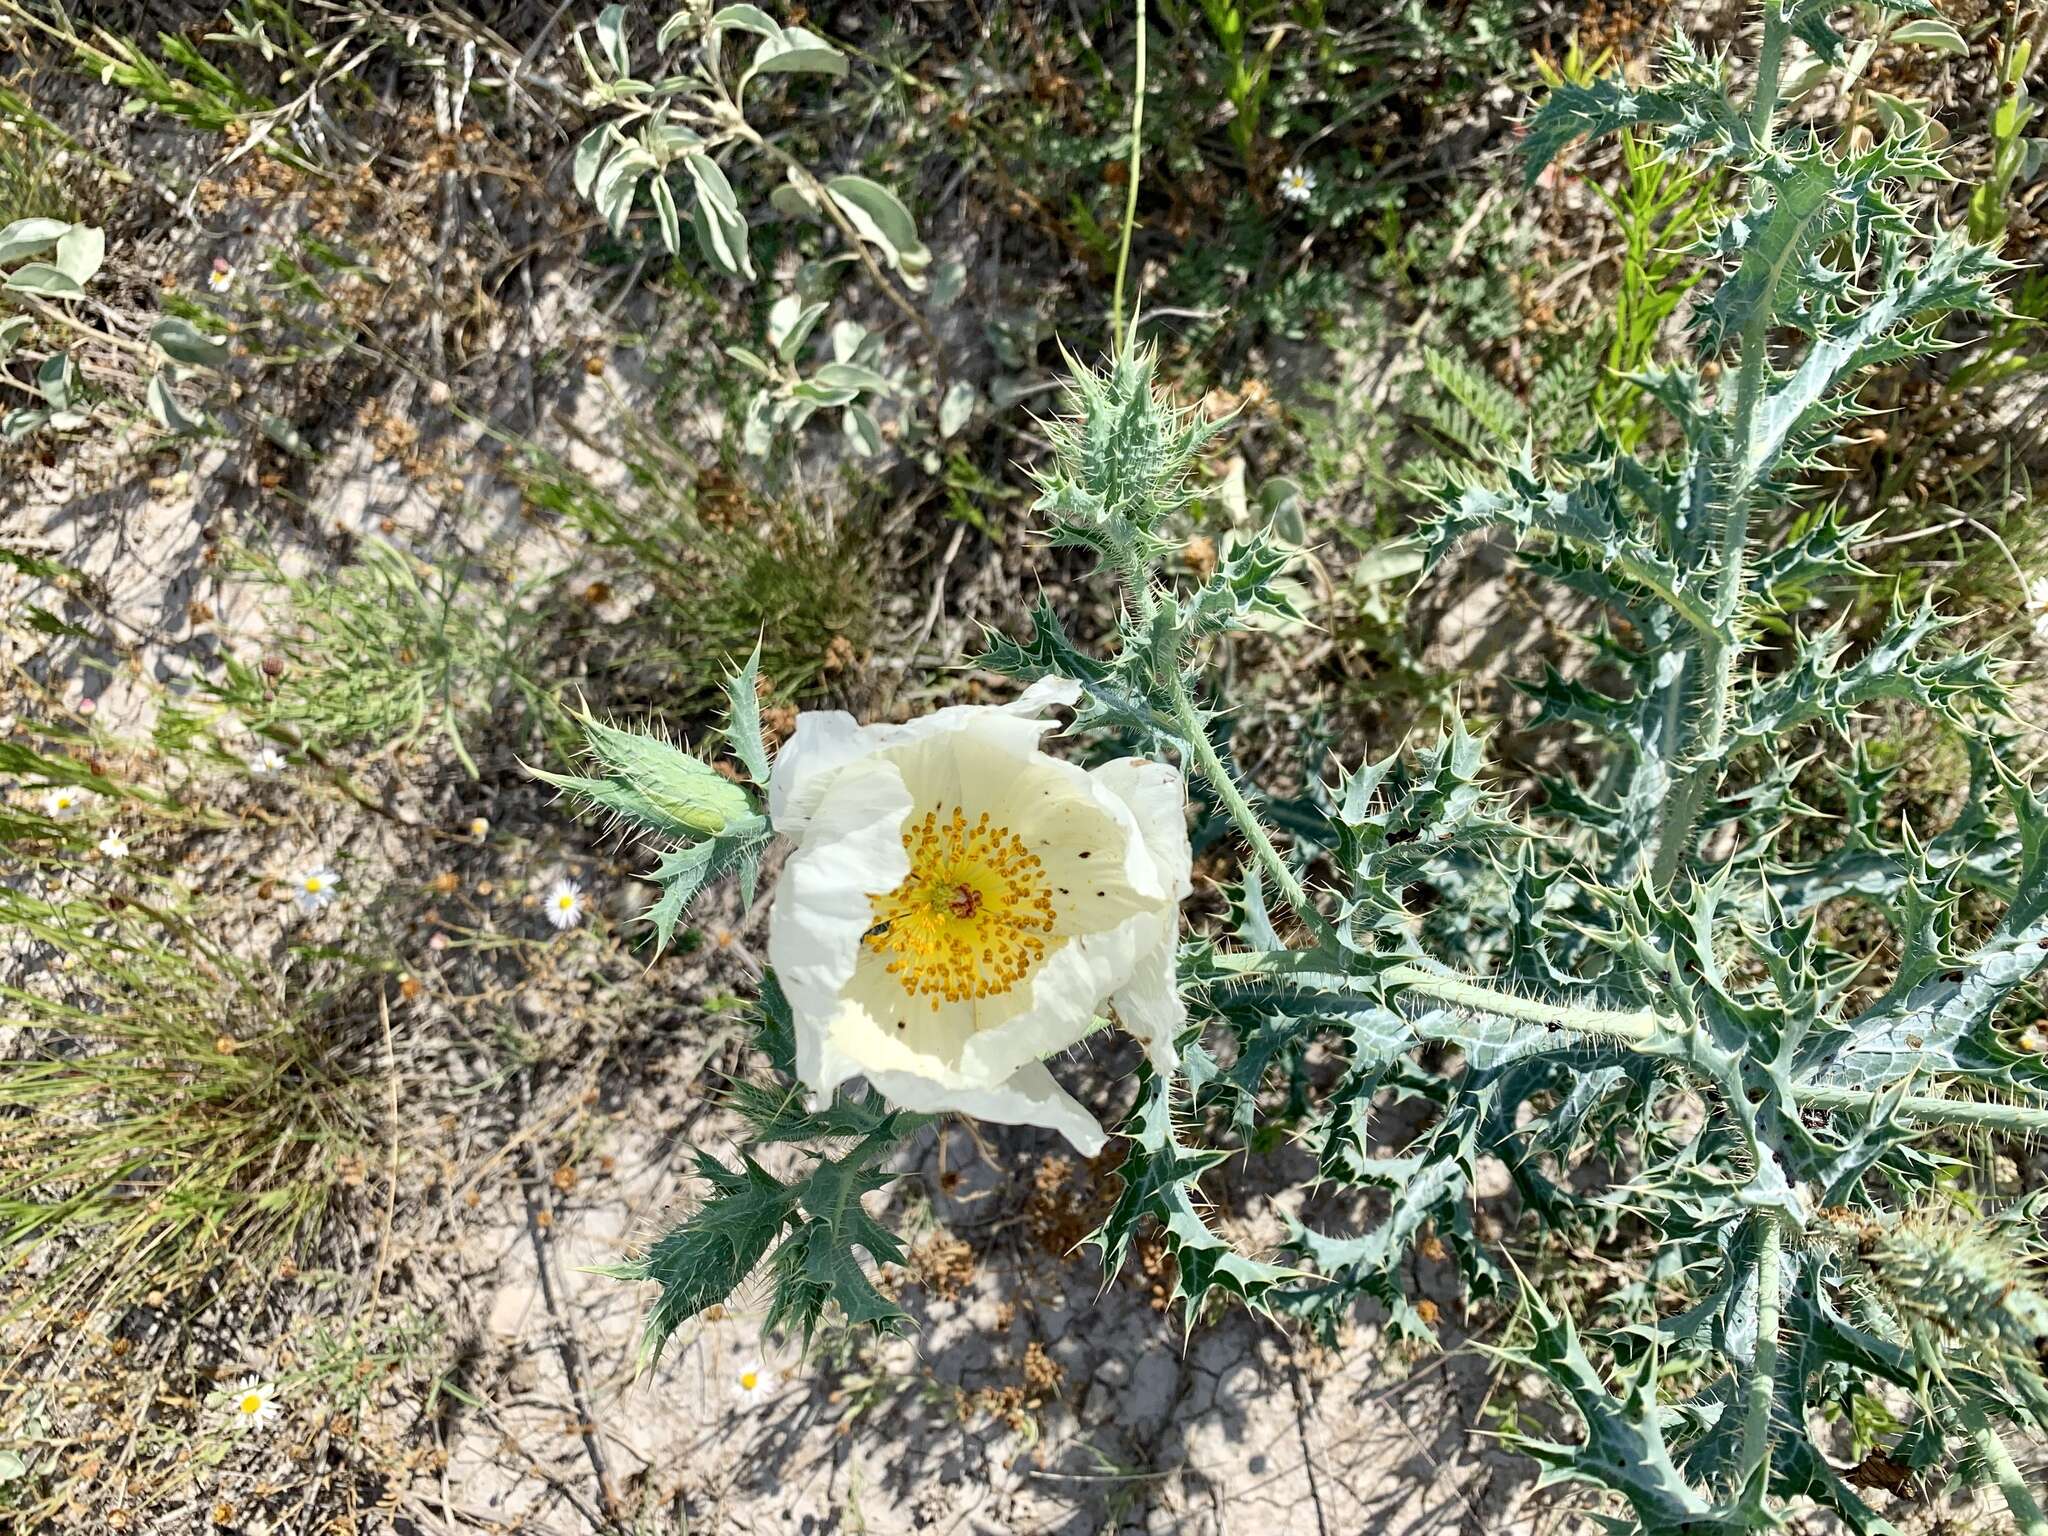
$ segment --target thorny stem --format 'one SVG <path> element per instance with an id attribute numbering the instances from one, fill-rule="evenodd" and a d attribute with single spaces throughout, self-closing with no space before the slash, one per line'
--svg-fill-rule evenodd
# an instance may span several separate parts
<path id="1" fill-rule="evenodd" d="M 1718 632 L 1702 632 L 1684 676 L 1672 686 L 1681 690 L 1695 677 L 1701 694 L 1691 767 L 1678 782 L 1665 815 L 1652 868 L 1655 888 L 1667 891 L 1681 866 L 1699 815 L 1715 779 L 1722 749 L 1735 648 L 1724 638 L 1742 597 L 1751 493 L 1758 467 L 1751 464 L 1757 410 L 1768 375 L 1769 305 L 1759 304 L 1742 332 L 1738 375 L 1729 414 L 1735 482 L 1721 535 L 1720 590 L 1713 610 Z M 1764 27 L 1750 121 L 1755 155 L 1769 156 L 1788 27 L 1778 4 L 1764 6 Z"/>
<path id="2" fill-rule="evenodd" d="M 1281 950 L 1220 954 L 1212 959 L 1218 968 L 1236 975 L 1288 978 L 1338 991 L 1357 991 L 1375 977 L 1412 992 L 1470 1012 L 1588 1036 L 1662 1057 L 1670 1054 L 1655 1044 L 1666 1031 L 1680 1029 L 1678 1020 L 1650 1008 L 1627 1010 L 1553 1001 L 1515 994 L 1488 979 L 1469 977 L 1430 960 L 1400 960 L 1368 974 L 1315 969 L 1315 956 L 1298 951 Z M 1895 1100 L 1895 1112 L 1902 1117 L 1942 1124 L 1985 1127 L 2020 1134 L 2048 1135 L 2048 1108 L 1926 1095 L 1908 1095 Z M 1871 1110 L 1887 1099 L 1887 1091 L 1809 1086 L 1796 1089 L 1797 1104 L 1805 1108 L 1859 1112 Z M 1412 1020 L 1418 1039 L 1438 1037 L 1425 1020 Z M 1455 1044 L 1455 1031 L 1443 1035 Z"/>
<path id="3" fill-rule="evenodd" d="M 1186 743 L 1189 756 L 1209 782 L 1251 848 L 1260 865 L 1290 908 L 1312 929 L 1322 928 L 1323 920 L 1308 892 L 1290 867 L 1216 751 L 1190 693 L 1176 653 L 1159 624 L 1158 600 L 1142 558 L 1127 536 L 1116 543 L 1112 553 L 1142 629 L 1150 636 L 1151 666 L 1154 682 L 1165 692 L 1171 704 L 1174 723 Z"/>
<path id="4" fill-rule="evenodd" d="M 1971 1402 L 1963 1412 L 1973 1445 L 2003 1497 L 2021 1536 L 2048 1536 L 2048 1516 L 2027 1486 L 2002 1439 L 1980 1403 Z"/>
<path id="5" fill-rule="evenodd" d="M 1897 1111 L 1902 1117 L 1936 1121 L 1944 1124 L 1985 1127 L 2020 1134 L 2048 1135 L 2048 1108 L 1910 1094 L 1898 1100 Z M 1882 1097 L 1882 1091 L 1871 1092 L 1845 1089 L 1805 1088 L 1799 1094 L 1802 1104 L 1821 1109 L 1859 1109 L 1872 1104 Z"/>
<path id="6" fill-rule="evenodd" d="M 1747 1383 L 1745 1413 L 1736 1480 L 1747 1496 L 1761 1501 L 1770 1458 L 1771 1415 L 1776 1389 L 1781 1279 L 1782 1229 L 1776 1216 L 1768 1210 L 1758 1210 L 1752 1219 L 1757 1231 L 1757 1311 L 1754 1356 Z"/>
<path id="7" fill-rule="evenodd" d="M 1143 114 L 1146 78 L 1146 35 L 1145 0 L 1137 0 L 1136 50 L 1125 205 L 1113 292 L 1112 350 L 1120 354 L 1127 344 L 1123 321 L 1124 288 L 1135 221 L 1141 162 Z"/>
<path id="8" fill-rule="evenodd" d="M 1648 1042 L 1666 1022 L 1651 1010 L 1621 1010 L 1553 1003 L 1509 993 L 1488 982 L 1467 977 L 1432 962 L 1406 959 L 1387 966 L 1377 973 L 1380 978 L 1411 991 L 1469 1011 L 1639 1045 Z M 1213 961 L 1219 968 L 1236 974 L 1287 977 L 1336 990 L 1355 990 L 1366 977 L 1308 969 L 1313 958 L 1294 951 L 1218 954 Z M 1425 1021 L 1413 1021 L 1418 1038 L 1434 1038 Z"/>

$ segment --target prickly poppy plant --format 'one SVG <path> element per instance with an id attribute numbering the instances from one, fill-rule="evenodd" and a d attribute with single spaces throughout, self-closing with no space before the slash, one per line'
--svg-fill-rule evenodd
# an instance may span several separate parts
<path id="1" fill-rule="evenodd" d="M 2048 1073 L 2015 1047 L 2018 999 L 2048 965 L 2048 805 L 2000 751 L 2007 698 L 1988 658 L 1950 646 L 1938 613 L 1899 609 L 1866 641 L 1807 624 L 1807 594 L 1858 582 L 1857 535 L 1815 486 L 1868 370 L 1942 347 L 1945 316 L 1995 310 L 2000 263 L 1985 249 L 1917 221 L 1910 189 L 1940 171 L 1923 130 L 1852 148 L 1779 109 L 1788 43 L 1839 64 L 1846 46 L 1813 0 L 1766 0 L 1751 92 L 1737 100 L 1730 62 L 1674 43 L 1654 84 L 1559 84 L 1528 124 L 1530 178 L 1581 137 L 1653 132 L 1663 155 L 1717 166 L 1728 196 L 1691 303 L 1690 357 L 1628 380 L 1666 419 L 1629 449 L 1606 430 L 1457 473 L 1426 533 L 1433 562 L 1487 531 L 1594 614 L 1578 676 L 1550 670 L 1525 686 L 1572 749 L 1526 808 L 1491 787 L 1483 743 L 1462 723 L 1381 761 L 1315 763 L 1306 789 L 1267 796 L 1232 767 L 1226 707 L 1203 687 L 1212 642 L 1290 604 L 1281 578 L 1296 550 L 1274 531 L 1242 543 L 1196 586 L 1163 575 L 1167 520 L 1187 502 L 1210 426 L 1161 398 L 1147 356 L 1127 339 L 1101 372 L 1078 368 L 1037 509 L 1052 540 L 1092 551 L 1121 600 L 1114 645 L 1084 653 L 1043 606 L 1028 637 L 994 637 L 983 663 L 1035 685 L 1024 703 L 881 730 L 810 716 L 774 762 L 761 739 L 751 663 L 732 679 L 727 744 L 750 792 L 660 742 L 593 726 L 599 775 L 555 780 L 669 842 L 654 919 L 663 941 L 704 881 L 734 867 L 749 886 L 771 837 L 794 844 L 774 898 L 774 978 L 761 996 L 763 1077 L 735 1090 L 759 1141 L 811 1149 L 797 1177 L 701 1155 L 708 1199 L 623 1273 L 659 1283 L 649 1343 L 765 1270 L 769 1326 L 812 1331 L 829 1303 L 857 1324 L 900 1321 L 867 1273 L 902 1250 L 861 1204 L 908 1133 L 947 1110 L 1050 1126 L 1089 1146 L 1096 1116 L 1053 1083 L 1043 1061 L 1109 1016 L 1149 1044 L 1122 1096 L 1120 1197 L 1092 1241 L 1112 1275 L 1148 1230 L 1165 1242 L 1191 1326 L 1216 1304 L 1247 1306 L 1331 1336 L 1362 1300 L 1381 1306 L 1395 1335 L 1432 1336 L 1400 1279 L 1411 1246 L 1441 1239 L 1471 1291 L 1515 1310 L 1502 1352 L 1555 1389 L 1554 1431 L 1510 1436 L 1553 1477 L 1597 1488 L 1609 1529 L 1696 1533 L 1776 1529 L 1793 1509 L 1819 1504 L 1859 1533 L 1892 1531 L 1865 1492 L 1950 1478 L 1994 1483 L 2024 1531 L 2048 1532 L 2005 1439 L 2048 1427 L 2038 1210 L 1971 1194 L 1955 1155 L 1966 1134 L 2048 1131 Z M 1279 1133 L 1312 1150 L 1322 1190 L 1375 1192 L 1385 1217 L 1363 1232 L 1293 1223 L 1281 1252 L 1239 1253 L 1204 1216 L 1203 1173 Z M 1586 1243 L 1650 1234 L 1636 1277 L 1596 1303 L 1548 1297 L 1479 1240 L 1470 1205 L 1479 1160 L 1499 1159 L 1540 1231 Z M 1959 734 L 1975 765 L 1967 801 L 1946 827 L 1885 830 L 1883 780 L 1851 730 L 1876 704 L 1924 711 Z M 1205 813 L 1229 822 L 1246 853 L 1231 932 L 1189 936 L 1174 919 L 1188 882 L 1181 785 Z M 1070 700 L 1093 773 L 1042 748 L 1044 702 Z M 1849 1465 L 1812 1432 L 1830 1416 L 1879 1426 Z M 1849 814 L 1823 818 L 1799 792 L 1810 775 L 1836 780 Z M 1374 1128 L 1395 1115 L 1424 1128 L 1390 1156 Z"/>

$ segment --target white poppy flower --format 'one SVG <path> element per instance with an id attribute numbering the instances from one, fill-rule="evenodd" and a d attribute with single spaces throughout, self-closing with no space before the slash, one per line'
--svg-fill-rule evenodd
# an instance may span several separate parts
<path id="1" fill-rule="evenodd" d="M 1057 1084 L 1043 1062 L 1088 1035 L 1105 999 L 1166 1070 L 1186 1014 L 1175 983 L 1179 904 L 1192 889 L 1182 779 L 1164 764 L 1126 758 L 1089 772 L 1040 751 L 1046 708 L 1078 699 L 1078 684 L 1047 678 L 1007 707 L 954 706 L 900 726 L 858 724 L 844 712 L 805 712 L 776 761 L 769 793 L 774 828 L 798 843 L 782 874 L 771 915 L 769 954 L 795 1016 L 798 1076 L 820 1095 L 861 1074 L 890 1102 L 921 1113 L 955 1110 L 993 1121 L 1053 1128 L 1089 1156 L 1105 1139 L 1095 1119 Z"/>

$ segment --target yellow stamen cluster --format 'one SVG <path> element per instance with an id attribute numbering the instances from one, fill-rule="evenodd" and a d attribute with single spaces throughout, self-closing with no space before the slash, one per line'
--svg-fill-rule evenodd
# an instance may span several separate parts
<path id="1" fill-rule="evenodd" d="M 893 891 L 870 897 L 874 922 L 864 940 L 873 951 L 890 957 L 887 968 L 912 996 L 929 996 L 930 1006 L 1001 995 L 1033 972 L 1044 957 L 1056 915 L 1041 861 L 1009 828 L 991 822 L 985 811 L 972 824 L 957 806 L 944 821 L 937 810 L 906 826 L 902 836 L 911 871 Z"/>

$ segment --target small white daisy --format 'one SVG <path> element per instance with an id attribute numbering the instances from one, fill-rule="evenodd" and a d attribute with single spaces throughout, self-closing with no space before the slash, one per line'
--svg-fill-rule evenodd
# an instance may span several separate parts
<path id="1" fill-rule="evenodd" d="M 295 877 L 296 899 L 302 909 L 310 913 L 323 909 L 334 900 L 339 876 L 322 865 Z"/>
<path id="2" fill-rule="evenodd" d="M 265 1382 L 252 1375 L 244 1379 L 234 1392 L 230 1400 L 230 1411 L 233 1422 L 241 1429 L 252 1429 L 262 1427 L 279 1414 L 275 1404 L 277 1389 L 274 1383 Z"/>
<path id="3" fill-rule="evenodd" d="M 231 286 L 235 275 L 233 266 L 222 258 L 215 258 L 206 280 L 209 290 L 216 294 L 226 293 Z"/>
<path id="4" fill-rule="evenodd" d="M 774 1387 L 778 1375 L 758 1358 L 749 1358 L 742 1362 L 735 1376 L 735 1381 L 745 1399 L 757 1399 L 762 1397 Z"/>
<path id="5" fill-rule="evenodd" d="M 468 834 L 473 840 L 481 841 L 487 837 L 490 829 L 490 823 L 486 818 L 479 816 L 471 820 L 468 826 Z"/>
<path id="6" fill-rule="evenodd" d="M 2017 1047 L 2023 1052 L 2031 1054 L 2048 1054 L 2048 1034 L 2038 1027 L 2030 1026 L 2021 1032 L 2017 1040 Z"/>
<path id="7" fill-rule="evenodd" d="M 252 775 L 263 777 L 274 775 L 282 771 L 287 765 L 287 759 L 275 747 L 265 746 L 249 758 L 248 765 Z"/>
<path id="8" fill-rule="evenodd" d="M 111 860 L 119 860 L 128 856 L 129 846 L 118 834 L 108 833 L 96 845 L 98 852 L 105 858 Z"/>
<path id="9" fill-rule="evenodd" d="M 84 800 L 83 792 L 72 786 L 58 786 L 52 788 L 45 798 L 46 813 L 53 817 L 69 816 L 80 808 Z"/>
<path id="10" fill-rule="evenodd" d="M 1278 193 L 1283 200 L 1299 205 L 1307 203 L 1313 195 L 1317 182 L 1314 171 L 1300 166 L 1290 166 L 1281 172 L 1278 179 Z"/>
<path id="11" fill-rule="evenodd" d="M 582 889 L 576 882 L 564 879 L 556 882 L 546 897 L 545 908 L 548 921 L 558 930 L 565 930 L 579 923 L 583 915 Z"/>

